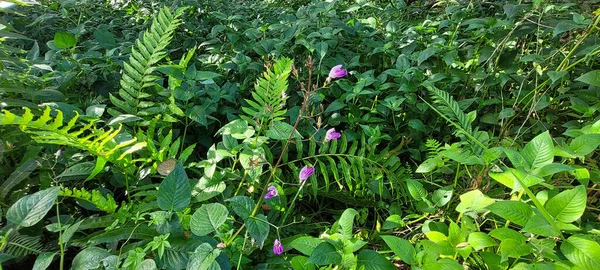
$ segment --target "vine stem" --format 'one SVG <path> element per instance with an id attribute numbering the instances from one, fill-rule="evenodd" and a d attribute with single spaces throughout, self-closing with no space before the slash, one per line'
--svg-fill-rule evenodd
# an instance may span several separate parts
<path id="1" fill-rule="evenodd" d="M 308 100 L 310 92 L 311 94 L 312 76 L 312 59 L 309 55 L 308 64 L 309 68 L 308 81 L 307 87 L 304 91 L 304 96 L 301 108 L 297 118 L 288 138 L 282 150 L 282 154 L 280 154 L 277 161 L 273 167 L 270 174 L 268 179 L 263 187 L 261 195 L 258 200 L 250 216 L 250 217 L 254 217 L 262 203 L 264 195 L 266 194 L 267 188 L 271 181 L 275 175 L 277 169 L 281 163 L 284 153 L 286 152 L 293 137 L 300 121 L 307 108 Z M 243 229 L 245 226 L 245 222 L 232 236 L 226 243 L 227 247 Z M 285 210 L 289 211 L 290 209 Z"/>

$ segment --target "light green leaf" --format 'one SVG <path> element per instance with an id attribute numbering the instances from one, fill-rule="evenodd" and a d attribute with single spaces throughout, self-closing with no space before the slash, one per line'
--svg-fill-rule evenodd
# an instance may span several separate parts
<path id="1" fill-rule="evenodd" d="M 548 131 L 545 132 L 537 136 L 526 145 L 522 151 L 522 155 L 527 161 L 531 169 L 537 169 L 542 167 L 553 162 L 554 152 L 554 148 L 552 140 Z"/>
<path id="2" fill-rule="evenodd" d="M 352 238 L 353 234 L 352 232 L 354 219 L 356 215 L 358 215 L 357 211 L 351 208 L 347 208 L 342 214 L 338 222 L 339 226 L 340 226 L 340 230 L 343 236 L 348 239 Z"/>
<path id="3" fill-rule="evenodd" d="M 407 240 L 395 236 L 387 235 L 381 235 L 381 237 L 394 253 L 399 256 L 401 260 L 410 265 L 411 265 L 416 254 L 416 251 L 412 244 Z"/>
<path id="4" fill-rule="evenodd" d="M 189 181 L 182 164 L 178 163 L 174 169 L 165 178 L 160 185 L 157 195 L 157 204 L 162 210 L 169 211 L 182 211 L 189 205 L 191 198 L 191 190 Z"/>
<path id="5" fill-rule="evenodd" d="M 564 191 L 553 197 L 546 203 L 545 207 L 548 212 L 559 221 L 566 223 L 569 223 L 579 219 L 584 212 L 586 207 L 587 196 L 585 187 L 581 185 L 569 190 Z"/>
<path id="6" fill-rule="evenodd" d="M 560 247 L 560 249 L 565 257 L 574 264 L 582 269 L 591 270 L 600 269 L 600 245 L 595 241 L 583 235 L 573 235 L 564 241 Z"/>
<path id="7" fill-rule="evenodd" d="M 64 49 L 69 48 L 75 46 L 77 41 L 76 40 L 75 36 L 67 32 L 62 31 L 58 31 L 55 33 L 54 40 L 54 45 L 59 48 Z"/>
<path id="8" fill-rule="evenodd" d="M 310 264 L 306 261 L 308 261 L 308 258 L 304 256 L 295 256 L 291 259 L 290 263 L 292 267 L 293 270 L 314 270 L 315 268 L 316 267 L 312 264 Z"/>
<path id="9" fill-rule="evenodd" d="M 194 213 L 190 222 L 190 226 L 193 233 L 199 236 L 203 236 L 215 231 L 225 222 L 229 213 L 227 209 L 224 205 L 217 203 L 212 203 L 203 205 Z"/>
<path id="10" fill-rule="evenodd" d="M 498 201 L 486 207 L 491 212 L 505 219 L 515 223 L 519 225 L 524 226 L 532 215 L 533 215 L 533 211 L 530 206 L 523 202 L 519 201 Z"/>
<path id="11" fill-rule="evenodd" d="M 493 246 L 497 246 L 498 245 L 495 240 L 494 240 L 489 236 L 485 233 L 481 232 L 471 232 L 468 237 L 468 241 L 469 245 L 475 249 L 477 251 L 481 250 L 481 249 Z"/>
<path id="12" fill-rule="evenodd" d="M 304 236 L 295 239 L 290 243 L 290 247 L 295 249 L 306 255 L 311 255 L 315 249 L 319 244 L 323 242 L 322 240 L 309 236 Z"/>
<path id="13" fill-rule="evenodd" d="M 479 212 L 483 212 L 488 205 L 494 203 L 494 200 L 488 197 L 478 190 L 472 190 L 460 196 L 460 204 L 456 207 L 456 211 L 463 213 L 470 211 Z"/>
<path id="14" fill-rule="evenodd" d="M 462 265 L 461 265 L 456 261 L 451 259 L 445 258 L 437 261 L 424 264 L 422 269 L 449 270 L 462 270 L 464 269 Z"/>
<path id="15" fill-rule="evenodd" d="M 588 84 L 598 87 L 600 87 L 600 70 L 593 70 L 595 71 L 590 71 L 582 75 L 575 80 Z"/>
<path id="16" fill-rule="evenodd" d="M 10 207 L 6 214 L 6 217 L 9 222 L 22 227 L 29 227 L 34 225 L 44 218 L 44 217 L 53 205 L 59 193 L 60 187 L 52 187 L 23 197 Z"/>
<path id="17" fill-rule="evenodd" d="M 600 134 L 584 134 L 573 139 L 568 148 L 571 154 L 578 156 L 584 156 L 589 154 L 598 148 L 600 144 Z"/>
<path id="18" fill-rule="evenodd" d="M 248 217 L 245 221 L 246 226 L 249 234 L 262 249 L 264 242 L 268 236 L 270 228 L 269 224 L 267 222 L 266 216 L 259 214 L 254 217 Z"/>
<path id="19" fill-rule="evenodd" d="M 543 216 L 537 214 L 532 216 L 522 230 L 523 232 L 527 232 L 543 236 L 550 237 L 555 237 L 560 235 L 560 232 L 550 224 L 548 222 Z"/>
<path id="20" fill-rule="evenodd" d="M 311 254 L 307 262 L 313 264 L 321 265 L 338 264 L 342 261 L 342 256 L 338 253 L 333 245 L 327 242 L 323 242 L 317 246 Z"/>
<path id="21" fill-rule="evenodd" d="M 371 250 L 362 250 L 358 255 L 358 260 L 357 265 L 360 269 L 369 270 L 396 270 L 396 268 L 385 256 L 381 255 L 375 251 Z"/>

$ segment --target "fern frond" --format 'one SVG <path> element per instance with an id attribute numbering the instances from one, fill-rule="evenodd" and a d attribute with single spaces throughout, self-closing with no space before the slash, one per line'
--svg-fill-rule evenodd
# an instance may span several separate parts
<path id="1" fill-rule="evenodd" d="M 479 132 L 473 130 L 471 122 L 466 114 L 461 110 L 459 105 L 450 94 L 437 88 L 429 83 L 422 84 L 428 89 L 438 107 L 435 107 L 425 101 L 424 102 L 431 108 L 452 125 L 457 128 L 457 135 L 463 134 L 475 143 L 472 147 L 474 152 L 478 153 L 487 148 L 481 141 L 477 139 L 480 136 Z"/>
<path id="2" fill-rule="evenodd" d="M 35 116 L 29 108 L 23 108 L 26 112 L 20 116 L 4 109 L 0 115 L 0 125 L 18 125 L 23 132 L 30 134 L 32 139 L 37 142 L 43 144 L 53 144 L 70 146 L 82 150 L 87 151 L 96 156 L 112 163 L 122 168 L 127 167 L 132 164 L 131 154 L 136 151 L 146 147 L 146 142 L 137 142 L 136 138 L 129 140 L 116 142 L 115 138 L 121 133 L 121 124 L 118 128 L 100 129 L 96 128 L 93 121 L 85 123 L 76 127 L 80 115 L 76 111 L 74 116 L 65 126 L 63 122 L 63 112 L 57 109 L 55 118 L 50 115 L 52 110 L 50 107 L 46 107 L 41 116 L 34 121 Z"/>
<path id="3" fill-rule="evenodd" d="M 425 144 L 426 147 L 429 155 L 431 156 L 435 156 L 436 155 L 440 152 L 441 148 L 441 143 L 434 139 L 428 139 Z"/>
<path id="4" fill-rule="evenodd" d="M 330 187 L 333 183 L 337 184 L 337 189 L 361 197 L 365 197 L 368 190 L 380 196 L 389 196 L 388 190 L 398 195 L 395 186 L 401 184 L 408 176 L 408 170 L 403 166 L 397 156 L 387 154 L 391 151 L 387 148 L 382 151 L 377 152 L 368 145 L 364 136 L 359 140 L 348 142 L 348 138 L 343 133 L 341 138 L 321 144 L 317 152 L 317 145 L 312 138 L 309 142 L 308 155 L 292 161 L 285 161 L 291 169 L 305 165 L 293 165 L 299 163 L 307 162 L 314 165 L 316 171 L 321 173 L 318 178 L 323 180 L 324 187 L 320 187 L 318 182 L 311 182 L 314 195 L 330 191 Z M 297 144 L 303 143 L 296 139 L 297 149 L 305 149 Z M 376 185 L 376 190 L 372 187 Z"/>
<path id="5" fill-rule="evenodd" d="M 61 188 L 59 195 L 65 197 L 70 197 L 78 199 L 84 200 L 91 203 L 95 206 L 100 210 L 109 213 L 114 213 L 118 207 L 116 202 L 110 194 L 108 194 L 105 196 L 101 194 L 98 190 L 92 190 L 92 192 L 87 191 L 83 188 L 80 189 L 74 188 L 72 190 L 67 188 Z"/>
<path id="6" fill-rule="evenodd" d="M 20 258 L 32 254 L 39 254 L 45 251 L 44 247 L 41 241 L 41 236 L 35 236 L 21 235 L 15 232 L 9 236 L 9 239 L 1 252 Z"/>
<path id="7" fill-rule="evenodd" d="M 259 123 L 269 124 L 264 121 L 279 121 L 283 119 L 282 117 L 287 111 L 284 106 L 285 104 L 285 96 L 288 86 L 288 82 L 287 80 L 292 70 L 293 60 L 284 57 L 276 61 L 272 68 L 264 72 L 262 77 L 258 79 L 255 85 L 255 90 L 252 94 L 253 100 L 246 99 L 246 101 L 250 107 L 242 107 L 242 110 L 251 118 L 255 118 L 260 120 Z"/>
<path id="8" fill-rule="evenodd" d="M 174 32 L 181 23 L 180 17 L 181 13 L 181 8 L 173 15 L 168 7 L 163 7 L 155 16 L 149 30 L 145 31 L 141 39 L 136 40 L 135 45 L 129 58 L 129 62 L 124 63 L 123 73 L 120 82 L 121 87 L 118 93 L 119 98 L 111 94 L 110 99 L 113 104 L 127 114 L 131 114 L 141 116 L 146 116 L 158 114 L 165 109 L 155 106 L 153 100 L 147 98 L 153 97 L 155 93 L 147 91 L 159 77 L 153 74 L 156 69 L 156 64 L 163 59 L 166 55 L 165 49 L 170 43 L 173 38 Z"/>

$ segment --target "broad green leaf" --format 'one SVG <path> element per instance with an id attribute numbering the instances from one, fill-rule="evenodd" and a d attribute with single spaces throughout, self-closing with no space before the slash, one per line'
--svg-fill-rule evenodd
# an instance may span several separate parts
<path id="1" fill-rule="evenodd" d="M 437 53 L 440 49 L 437 47 L 430 47 L 420 52 L 418 56 L 418 65 L 422 65 L 420 64 L 425 61 Z"/>
<path id="2" fill-rule="evenodd" d="M 533 215 L 533 211 L 530 206 L 523 202 L 519 201 L 498 201 L 486 207 L 491 212 L 507 220 L 515 223 L 519 225 L 524 226 L 532 215 Z"/>
<path id="3" fill-rule="evenodd" d="M 212 203 L 203 205 L 194 213 L 190 222 L 190 227 L 193 233 L 199 236 L 203 236 L 215 231 L 225 222 L 229 213 L 227 209 L 224 205 L 217 203 Z"/>
<path id="4" fill-rule="evenodd" d="M 243 219 L 245 219 L 249 217 L 255 206 L 255 205 L 254 201 L 250 198 L 246 196 L 236 196 L 231 198 L 226 200 L 226 201 L 231 203 L 231 206 L 234 212 Z"/>
<path id="5" fill-rule="evenodd" d="M 396 267 L 384 256 L 372 250 L 362 250 L 358 255 L 357 261 L 358 259 L 357 265 L 360 269 L 369 270 L 396 270 Z"/>
<path id="6" fill-rule="evenodd" d="M 140 263 L 136 268 L 136 270 L 154 270 L 158 269 L 156 265 L 156 262 L 152 259 L 146 259 Z"/>
<path id="7" fill-rule="evenodd" d="M 342 257 L 337 251 L 333 245 L 327 242 L 323 242 L 317 246 L 311 254 L 307 262 L 313 264 L 321 265 L 338 264 L 342 261 Z"/>
<path id="8" fill-rule="evenodd" d="M 582 184 L 572 189 L 564 191 L 553 197 L 546 203 L 545 207 L 548 212 L 559 221 L 566 223 L 570 223 L 580 218 L 585 211 L 587 198 L 586 189 Z"/>
<path id="9" fill-rule="evenodd" d="M 493 246 L 498 246 L 497 242 L 485 233 L 481 232 L 473 232 L 471 233 L 470 233 L 467 240 L 470 246 L 474 248 L 477 251 L 481 250 L 481 249 Z"/>
<path id="10" fill-rule="evenodd" d="M 550 237 L 555 237 L 560 235 L 560 232 L 550 224 L 548 222 L 543 216 L 537 214 L 532 216 L 522 230 L 523 232 L 527 232 L 543 236 Z"/>
<path id="11" fill-rule="evenodd" d="M 191 254 L 189 263 L 186 269 L 191 270 L 195 270 L 197 269 L 202 270 L 220 270 L 221 268 L 216 259 L 220 255 L 221 251 L 220 249 L 216 249 L 212 247 L 209 243 L 203 243 L 195 249 L 194 253 Z"/>
<path id="12" fill-rule="evenodd" d="M 381 235 L 381 237 L 394 253 L 399 256 L 401 260 L 410 265 L 411 265 L 416 254 L 416 251 L 412 244 L 407 240 L 395 236 L 387 235 Z"/>
<path id="13" fill-rule="evenodd" d="M 502 262 L 510 258 L 518 258 L 529 254 L 533 252 L 532 246 L 526 243 L 523 243 L 517 240 L 513 239 L 504 239 L 500 244 L 499 248 L 502 258 Z"/>
<path id="14" fill-rule="evenodd" d="M 409 179 L 406 180 L 406 181 L 408 189 L 410 194 L 415 200 L 420 201 L 427 197 L 427 190 L 424 189 L 423 185 L 419 182 L 415 180 Z"/>
<path id="15" fill-rule="evenodd" d="M 270 226 L 267 222 L 267 218 L 263 214 L 259 214 L 254 217 L 248 217 L 245 221 L 246 226 L 247 230 L 250 235 L 262 249 L 264 242 L 268 236 L 270 228 Z"/>
<path id="16" fill-rule="evenodd" d="M 545 132 L 537 136 L 526 145 L 522 151 L 522 155 L 527 161 L 531 169 L 537 169 L 542 167 L 553 162 L 554 152 L 554 148 L 552 140 L 548 131 Z"/>
<path id="17" fill-rule="evenodd" d="M 544 166 L 535 171 L 534 174 L 540 177 L 552 176 L 553 175 L 557 173 L 566 171 L 570 171 L 574 170 L 574 168 L 570 166 L 560 163 L 552 163 Z"/>
<path id="18" fill-rule="evenodd" d="M 461 265 L 456 261 L 451 259 L 445 258 L 437 261 L 424 264 L 422 269 L 449 270 L 462 270 L 464 269 L 462 265 Z"/>
<path id="19" fill-rule="evenodd" d="M 64 49 L 69 48 L 75 46 L 77 42 L 75 36 L 67 32 L 62 31 L 58 31 L 55 33 L 54 40 L 54 45 L 59 48 Z"/>
<path id="20" fill-rule="evenodd" d="M 157 204 L 162 210 L 169 211 L 182 211 L 189 205 L 191 198 L 191 194 L 190 183 L 182 164 L 178 163 L 173 170 L 165 178 L 160 185 L 157 195 Z"/>
<path id="21" fill-rule="evenodd" d="M 473 190 L 460 195 L 460 204 L 456 207 L 456 211 L 463 213 L 471 211 L 477 212 L 481 212 L 485 211 L 485 207 L 495 202 L 494 200 L 488 197 L 478 190 Z"/>
<path id="22" fill-rule="evenodd" d="M 600 269 L 600 245 L 595 241 L 583 235 L 573 235 L 567 239 L 561 244 L 560 249 L 565 257 L 574 264 L 582 269 L 590 270 L 593 269 Z"/>
<path id="23" fill-rule="evenodd" d="M 550 71 L 547 73 L 552 82 L 553 83 L 554 83 L 561 78 L 568 74 L 568 71 Z"/>
<path id="24" fill-rule="evenodd" d="M 294 239 L 290 244 L 290 247 L 295 249 L 306 255 L 311 255 L 316 247 L 323 242 L 322 240 L 309 236 L 305 236 Z"/>
<path id="25" fill-rule="evenodd" d="M 6 217 L 9 222 L 22 227 L 29 227 L 34 225 L 44 218 L 53 205 L 60 191 L 60 187 L 52 187 L 23 197 L 10 207 L 6 214 Z"/>
<path id="26" fill-rule="evenodd" d="M 582 75 L 575 80 L 591 85 L 598 87 L 600 87 L 600 70 L 593 70 L 595 71 L 590 71 Z"/>
<path id="27" fill-rule="evenodd" d="M 291 259 L 290 263 L 292 267 L 293 270 L 314 270 L 315 268 L 316 267 L 312 264 L 309 264 L 308 262 L 308 258 L 304 256 L 295 256 Z"/>
<path id="28" fill-rule="evenodd" d="M 72 270 L 82 270 L 97 269 L 103 265 L 102 260 L 112 255 L 107 251 L 101 248 L 95 247 L 90 247 L 83 250 L 76 255 L 72 262 Z"/>
<path id="29" fill-rule="evenodd" d="M 30 174 L 39 166 L 41 166 L 40 162 L 34 158 L 30 158 L 22 163 L 19 167 L 14 170 L 6 180 L 3 180 L 2 184 L 0 187 L 0 201 L 3 201 L 10 191 L 13 188 L 19 184 L 26 179 L 27 179 Z"/>
<path id="30" fill-rule="evenodd" d="M 35 270 L 44 270 L 48 268 L 52 262 L 54 257 L 56 254 L 56 252 L 45 252 L 40 254 L 39 254 L 35 261 L 32 269 Z"/>
<path id="31" fill-rule="evenodd" d="M 348 239 L 352 238 L 353 234 L 352 232 L 354 220 L 355 216 L 359 214 L 358 213 L 357 211 L 351 208 L 347 208 L 342 214 L 338 222 L 341 232 L 344 237 Z"/>
<path id="32" fill-rule="evenodd" d="M 600 144 L 600 134 L 584 134 L 573 139 L 568 148 L 570 153 L 579 156 L 584 156 L 589 154 L 597 149 Z M 600 72 L 598 75 L 600 76 Z"/>
<path id="33" fill-rule="evenodd" d="M 72 224 L 63 229 L 64 231 L 61 236 L 62 240 L 62 243 L 65 245 L 69 242 L 74 233 L 78 231 L 79 227 L 82 223 L 85 220 L 80 220 L 79 222 Z"/>
<path id="34" fill-rule="evenodd" d="M 516 240 L 520 243 L 525 243 L 525 237 L 520 233 L 514 230 L 507 228 L 499 228 L 492 230 L 489 234 L 489 235 L 501 241 L 503 241 L 509 239 Z"/>

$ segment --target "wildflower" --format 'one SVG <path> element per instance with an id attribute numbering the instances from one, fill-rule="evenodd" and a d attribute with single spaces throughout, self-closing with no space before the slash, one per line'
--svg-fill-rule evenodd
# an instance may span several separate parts
<path id="1" fill-rule="evenodd" d="M 312 167 L 304 166 L 301 170 L 299 174 L 299 178 L 300 182 L 303 182 L 307 180 L 314 172 L 314 168 Z"/>
<path id="2" fill-rule="evenodd" d="M 279 255 L 283 253 L 284 248 L 279 239 L 277 239 L 274 241 L 273 248 L 273 253 L 277 255 Z"/>
<path id="3" fill-rule="evenodd" d="M 286 99 L 288 97 L 287 93 L 283 91 L 281 97 L 283 98 L 281 99 Z"/>
<path id="4" fill-rule="evenodd" d="M 325 142 L 327 142 L 331 140 L 340 138 L 341 137 L 341 133 L 335 131 L 335 128 L 330 128 L 332 129 L 327 130 L 325 138 Z"/>
<path id="5" fill-rule="evenodd" d="M 342 68 L 342 67 L 341 63 L 340 65 L 337 65 L 332 68 L 329 73 L 328 80 L 336 79 L 339 78 L 343 77 L 347 75 L 347 70 Z"/>
<path id="6" fill-rule="evenodd" d="M 278 196 L 278 191 L 276 187 L 274 186 L 270 186 L 268 187 L 268 191 L 265 195 L 264 198 L 266 199 L 270 199 L 274 197 Z"/>

